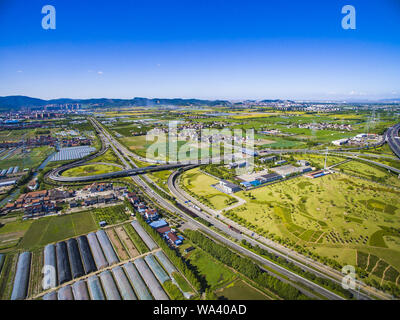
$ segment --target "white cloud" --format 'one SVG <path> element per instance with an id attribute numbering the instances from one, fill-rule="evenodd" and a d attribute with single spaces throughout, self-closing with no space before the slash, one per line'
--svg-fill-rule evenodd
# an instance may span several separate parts
<path id="1" fill-rule="evenodd" d="M 17 70 L 17 73 L 22 73 L 24 71 L 20 70 Z"/>
<path id="2" fill-rule="evenodd" d="M 99 71 L 97 72 L 99 75 L 103 74 L 103 71 Z"/>

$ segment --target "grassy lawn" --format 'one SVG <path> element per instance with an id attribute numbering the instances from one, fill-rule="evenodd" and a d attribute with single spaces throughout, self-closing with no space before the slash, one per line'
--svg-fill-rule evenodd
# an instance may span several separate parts
<path id="1" fill-rule="evenodd" d="M 214 209 L 219 210 L 223 209 L 228 206 L 227 202 L 236 202 L 236 199 L 226 194 L 219 191 L 211 186 L 213 184 L 217 184 L 219 181 L 201 172 L 197 168 L 195 169 L 189 170 L 184 173 L 181 178 L 181 184 L 186 190 L 190 191 L 190 194 L 196 198 L 201 202 L 206 205 Z"/>
<path id="2" fill-rule="evenodd" d="M 400 236 L 389 228 L 400 229 L 400 192 L 373 183 L 339 174 L 332 174 L 321 178 L 313 179 L 302 177 L 253 190 L 249 192 L 241 191 L 237 195 L 245 199 L 247 203 L 226 213 L 229 217 L 254 230 L 269 237 L 278 236 L 284 239 L 288 239 L 322 256 L 336 260 L 343 265 L 356 263 L 356 251 L 361 249 L 376 255 L 400 271 Z"/>
<path id="3" fill-rule="evenodd" d="M 167 192 L 169 193 L 169 190 L 167 185 L 169 176 L 173 173 L 172 172 L 171 170 L 167 170 L 163 171 L 159 171 L 150 173 L 147 175 L 154 181 L 163 189 Z"/>
<path id="4" fill-rule="evenodd" d="M 205 252 L 198 248 L 195 249 L 187 254 L 186 258 L 188 258 L 191 264 L 196 267 L 199 273 L 203 275 L 208 285 L 213 289 L 219 288 L 233 280 L 236 276 L 231 270 L 220 263 L 215 261 L 209 254 Z"/>
<path id="5" fill-rule="evenodd" d="M 82 176 L 88 176 L 107 173 L 112 172 L 120 171 L 122 169 L 116 166 L 99 164 L 94 164 L 92 165 L 86 165 L 77 167 L 67 170 L 62 173 L 63 176 L 71 177 Z"/>
<path id="6" fill-rule="evenodd" d="M 110 163 L 114 163 L 119 165 L 123 165 L 118 157 L 117 157 L 112 149 L 109 149 L 102 155 L 96 158 L 89 161 L 88 162 L 88 163 L 103 162 Z"/>
<path id="7" fill-rule="evenodd" d="M 388 172 L 384 169 L 378 168 L 362 162 L 358 161 L 352 161 L 340 165 L 335 168 L 345 173 L 346 173 L 364 178 L 398 187 L 400 187 L 400 179 L 394 174 Z"/>
<path id="8" fill-rule="evenodd" d="M 269 298 L 264 294 L 255 289 L 247 284 L 242 280 L 239 279 L 229 284 L 224 288 L 216 291 L 216 293 L 219 299 L 224 300 L 226 299 L 231 300 L 269 300 Z"/>
<path id="9" fill-rule="evenodd" d="M 181 289 L 185 292 L 193 292 L 193 290 L 190 286 L 189 284 L 182 275 L 178 272 L 174 272 L 172 275 L 173 277 L 176 281 Z"/>
<path id="10" fill-rule="evenodd" d="M 289 156 L 285 156 L 282 158 L 290 159 L 292 156 L 294 160 L 306 160 L 310 162 L 311 166 L 319 168 L 324 168 L 325 160 L 325 155 L 319 154 L 294 154 Z M 327 165 L 328 167 L 346 160 L 346 158 L 333 156 L 328 156 L 327 159 Z"/>

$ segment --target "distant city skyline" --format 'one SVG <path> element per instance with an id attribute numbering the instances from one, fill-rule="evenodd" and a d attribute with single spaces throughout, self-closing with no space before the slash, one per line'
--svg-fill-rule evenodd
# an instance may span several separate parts
<path id="1" fill-rule="evenodd" d="M 44 30 L 41 25 L 43 1 L 4 0 L 0 4 L 0 96 L 21 95 L 44 99 L 67 98 L 81 99 L 90 98 L 115 98 L 130 99 L 134 97 L 161 98 L 184 98 L 238 100 L 253 99 L 272 99 L 352 101 L 395 99 L 400 97 L 400 0 L 372 1 L 335 1 L 323 2 L 312 0 L 305 3 L 297 1 L 204 1 L 200 3 L 180 0 L 162 1 L 84 1 L 50 1 L 56 9 L 56 30 Z M 346 3 L 356 7 L 357 30 L 344 30 L 341 26 L 341 9 Z"/>

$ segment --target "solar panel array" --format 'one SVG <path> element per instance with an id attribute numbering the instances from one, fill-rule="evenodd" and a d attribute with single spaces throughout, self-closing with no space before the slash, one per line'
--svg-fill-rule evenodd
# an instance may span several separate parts
<path id="1" fill-rule="evenodd" d="M 54 154 L 50 161 L 64 161 L 71 160 L 80 159 L 88 155 L 96 150 L 94 147 L 84 146 L 80 146 L 76 147 L 62 148 L 55 154 Z"/>

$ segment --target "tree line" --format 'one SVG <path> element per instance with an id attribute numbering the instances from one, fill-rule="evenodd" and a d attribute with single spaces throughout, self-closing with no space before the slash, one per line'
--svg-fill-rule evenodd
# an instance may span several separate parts
<path id="1" fill-rule="evenodd" d="M 186 230 L 185 235 L 195 244 L 221 262 L 243 274 L 244 275 L 260 285 L 268 289 L 276 294 L 280 297 L 287 300 L 304 300 L 310 299 L 298 290 L 289 284 L 283 282 L 265 272 L 255 263 L 251 259 L 239 256 L 239 255 L 233 252 L 224 246 L 217 243 L 207 237 L 198 231 Z"/>
<path id="2" fill-rule="evenodd" d="M 310 280 L 326 288 L 339 294 L 347 299 L 353 298 L 353 294 L 349 291 L 345 289 L 339 284 L 329 279 L 316 276 L 314 273 L 304 270 L 300 267 L 290 262 L 284 258 L 277 256 L 264 249 L 263 249 L 258 246 L 253 246 L 248 242 L 244 238 L 241 243 L 247 248 L 251 249 L 260 255 L 264 256 L 273 261 Z"/>

